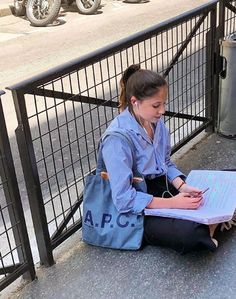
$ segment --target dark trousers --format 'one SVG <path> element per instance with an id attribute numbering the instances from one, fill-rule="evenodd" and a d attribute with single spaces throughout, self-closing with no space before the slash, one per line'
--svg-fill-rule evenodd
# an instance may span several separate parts
<path id="1" fill-rule="evenodd" d="M 195 250 L 208 249 L 214 251 L 216 247 L 210 236 L 209 229 L 208 225 L 201 224 L 191 221 L 172 218 L 159 217 L 153 216 L 145 216 L 144 227 L 144 243 L 151 245 L 168 247 L 173 249 L 177 251 L 182 254 Z M 167 189 L 165 176 L 161 176 L 156 178 L 152 180 L 146 180 L 147 186 L 147 193 L 157 197 L 162 197 L 164 191 L 168 190 Z M 178 194 L 178 190 L 172 185 L 168 183 L 168 188 L 173 196 Z M 172 195 L 169 195 L 165 192 L 164 197 L 169 197 Z"/>

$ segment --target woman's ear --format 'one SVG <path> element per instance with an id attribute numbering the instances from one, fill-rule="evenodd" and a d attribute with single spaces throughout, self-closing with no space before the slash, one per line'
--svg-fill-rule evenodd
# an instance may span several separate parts
<path id="1" fill-rule="evenodd" d="M 134 106 L 138 107 L 138 99 L 137 101 L 136 97 L 132 96 L 130 100 L 131 104 Z"/>

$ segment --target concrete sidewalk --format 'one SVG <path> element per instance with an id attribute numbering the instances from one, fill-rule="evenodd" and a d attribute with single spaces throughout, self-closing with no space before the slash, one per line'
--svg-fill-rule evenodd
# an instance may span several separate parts
<path id="1" fill-rule="evenodd" d="M 14 0 L 0 0 L 0 17 L 2 17 L 7 16 L 12 14 L 11 6 L 13 6 L 14 2 Z"/>
<path id="2" fill-rule="evenodd" d="M 38 280 L 28 284 L 21 289 L 17 288 L 15 292 L 9 293 L 0 298 L 23 299 L 59 299 L 63 298 L 76 299 L 80 298 L 105 299 L 140 299 L 145 298 L 154 299 L 203 299 L 207 298 L 222 299 L 236 298 L 236 273 L 235 269 L 236 253 L 236 228 L 221 234 L 218 239 L 219 247 L 215 253 L 205 251 L 184 255 L 180 255 L 169 249 L 148 246 L 138 252 L 126 251 L 120 251 L 98 248 L 86 245 L 81 240 L 81 232 L 76 233 L 57 249 L 54 253 L 56 264 L 49 268 L 37 267 Z M 175 159 L 180 169 L 187 173 L 192 169 L 215 169 L 236 168 L 236 140 L 225 139 L 215 134 L 208 135 L 181 156 L 176 155 Z"/>

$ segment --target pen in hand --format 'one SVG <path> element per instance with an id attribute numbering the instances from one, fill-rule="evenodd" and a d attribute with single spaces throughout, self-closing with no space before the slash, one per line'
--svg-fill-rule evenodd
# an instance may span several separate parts
<path id="1" fill-rule="evenodd" d="M 202 191 L 202 195 L 203 194 L 209 190 L 210 188 L 209 187 L 207 188 L 206 189 Z"/>
<path id="2" fill-rule="evenodd" d="M 198 194 L 202 196 L 203 194 L 207 192 L 210 188 L 209 187 L 204 190 L 199 192 Z"/>

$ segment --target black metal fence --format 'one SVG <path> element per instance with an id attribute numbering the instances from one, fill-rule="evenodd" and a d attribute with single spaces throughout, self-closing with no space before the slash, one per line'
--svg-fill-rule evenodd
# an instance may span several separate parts
<path id="1" fill-rule="evenodd" d="M 227 36 L 231 34 L 236 32 L 236 1 L 223 0 L 221 4 L 222 6 L 222 13 L 221 25 L 220 23 L 222 30 L 222 36 Z"/>
<path id="2" fill-rule="evenodd" d="M 2 108 L 1 97 L 5 92 L 0 91 L 0 171 L 0 291 L 3 289 L 17 278 L 23 274 L 27 277 L 33 280 L 35 277 L 34 265 L 31 253 L 22 207 L 12 157 Z"/>
<path id="3" fill-rule="evenodd" d="M 169 100 L 165 120 L 171 134 L 173 152 L 177 150 L 192 138 L 207 128 L 214 129 L 217 114 L 218 76 L 219 51 L 218 38 L 235 30 L 235 1 L 220 1 L 219 25 L 218 20 L 217 0 L 192 11 L 148 29 L 81 58 L 61 66 L 39 76 L 11 87 L 18 120 L 18 127 L 16 131 L 17 140 L 23 168 L 41 262 L 47 265 L 53 264 L 53 249 L 81 227 L 82 214 L 81 210 L 84 181 L 85 176 L 94 170 L 96 163 L 96 154 L 99 138 L 118 112 L 117 106 L 119 91 L 119 81 L 123 72 L 129 64 L 140 63 L 142 68 L 148 68 L 159 72 L 165 76 L 169 84 Z"/>
<path id="4" fill-rule="evenodd" d="M 53 263 L 52 250 L 81 227 L 82 214 L 81 209 L 84 179 L 96 166 L 96 152 L 99 138 L 114 117 L 118 112 L 117 106 L 119 91 L 119 81 L 123 72 L 129 64 L 140 63 L 142 68 L 148 68 L 159 72 L 165 76 L 169 85 L 169 100 L 165 120 L 170 130 L 173 150 L 174 152 L 204 129 L 214 124 L 213 106 L 214 84 L 214 56 L 216 29 L 216 18 L 217 0 L 211 3 L 134 35 L 84 57 L 55 69 L 31 80 L 12 87 L 13 94 L 18 120 L 17 139 L 23 167 L 40 255 L 41 262 L 48 265 Z"/>

